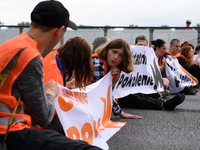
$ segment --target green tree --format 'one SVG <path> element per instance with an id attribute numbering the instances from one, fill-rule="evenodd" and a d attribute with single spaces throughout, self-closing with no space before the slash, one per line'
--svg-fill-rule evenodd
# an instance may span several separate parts
<path id="1" fill-rule="evenodd" d="M 25 25 L 30 26 L 30 23 L 28 22 L 23 22 L 16 24 L 19 26 Z"/>
<path id="2" fill-rule="evenodd" d="M 138 27 L 138 25 L 131 24 L 131 25 L 128 26 L 130 27 Z"/>
<path id="3" fill-rule="evenodd" d="M 197 27 L 200 27 L 200 23 L 197 23 Z"/>
<path id="4" fill-rule="evenodd" d="M 124 29 L 137 29 L 139 28 L 135 28 L 136 27 L 138 27 L 138 25 L 131 24 L 131 25 L 128 26 L 130 27 L 134 27 L 134 28 L 126 28 Z"/>
<path id="5" fill-rule="evenodd" d="M 166 27 L 170 27 L 167 25 L 163 25 L 160 27 L 164 27 L 161 29 L 167 30 L 165 29 L 170 29 L 168 28 L 163 28 Z"/>
<path id="6" fill-rule="evenodd" d="M 100 28 L 95 28 L 89 27 L 85 25 L 81 25 L 81 24 L 77 27 L 80 29 L 98 29 Z"/>

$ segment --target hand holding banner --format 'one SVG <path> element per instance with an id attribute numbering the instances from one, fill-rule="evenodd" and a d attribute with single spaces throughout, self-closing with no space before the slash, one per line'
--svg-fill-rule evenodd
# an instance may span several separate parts
<path id="1" fill-rule="evenodd" d="M 70 90 L 60 85 L 59 86 L 60 92 L 58 97 L 56 101 L 56 110 L 57 112 L 65 133 L 67 137 L 74 139 L 80 139 L 85 141 L 92 145 L 94 145 L 106 150 L 108 147 L 106 141 L 121 128 L 125 125 L 125 123 L 117 122 L 112 122 L 110 119 L 112 108 L 112 87 L 111 89 L 112 81 L 112 77 L 109 72 L 106 76 L 97 82 L 86 87 L 86 90 L 82 91 L 78 89 Z"/>

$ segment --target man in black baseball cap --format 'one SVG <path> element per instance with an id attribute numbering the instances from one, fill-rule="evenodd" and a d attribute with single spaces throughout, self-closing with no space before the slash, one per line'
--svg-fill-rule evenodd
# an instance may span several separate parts
<path id="1" fill-rule="evenodd" d="M 1 84 L 0 91 L 0 117 L 0 127 L 1 131 L 0 136 L 0 149 L 2 149 L 2 144 L 7 145 L 8 149 L 17 150 L 69 150 L 73 149 L 82 150 L 99 150 L 100 148 L 93 146 L 82 140 L 73 140 L 53 130 L 48 130 L 44 128 L 51 123 L 54 118 L 55 110 L 55 99 L 59 92 L 58 84 L 52 80 L 44 84 L 43 79 L 43 66 L 41 54 L 46 50 L 50 51 L 63 37 L 67 27 L 77 30 L 77 26 L 69 20 L 69 13 L 65 7 L 58 1 L 42 1 L 33 10 L 31 14 L 31 19 L 32 21 L 29 29 L 27 33 L 23 33 L 18 36 L 11 39 L 0 45 L 0 59 L 2 63 L 0 63 L 0 73 L 6 72 L 4 80 L 0 79 Z M 10 125 L 9 119 L 11 115 L 15 116 Z M 5 78 L 7 74 L 9 78 Z M 42 129 L 38 129 L 38 125 Z M 16 62 L 12 65 L 14 60 Z M 16 112 L 12 110 L 16 109 Z"/>
<path id="2" fill-rule="evenodd" d="M 77 27 L 75 23 L 71 21 L 70 21 L 69 17 L 70 15 L 67 9 L 58 1 L 50 0 L 52 1 L 45 1 L 41 2 L 38 4 L 36 6 L 33 10 L 31 14 L 31 19 L 32 21 L 41 25 L 47 26 L 50 27 L 61 27 L 63 24 L 65 27 L 69 27 L 73 29 L 73 30 L 77 30 Z"/>

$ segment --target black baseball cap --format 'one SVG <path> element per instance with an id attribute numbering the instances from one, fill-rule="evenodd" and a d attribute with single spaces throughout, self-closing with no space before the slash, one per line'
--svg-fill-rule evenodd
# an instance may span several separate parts
<path id="1" fill-rule="evenodd" d="M 51 27 L 60 27 L 64 25 L 64 26 L 72 28 L 73 30 L 77 30 L 77 27 L 75 23 L 69 20 L 69 17 L 70 15 L 68 11 L 63 5 L 63 4 L 58 1 L 51 0 L 49 1 L 43 1 L 37 4 L 31 13 L 31 20 L 36 23 L 46 26 Z"/>

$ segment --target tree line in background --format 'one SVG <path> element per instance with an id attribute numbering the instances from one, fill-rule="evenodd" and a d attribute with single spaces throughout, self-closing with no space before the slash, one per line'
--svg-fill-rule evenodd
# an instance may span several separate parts
<path id="1" fill-rule="evenodd" d="M 17 26 L 24 26 L 24 25 L 30 26 L 30 23 L 29 22 L 22 22 L 17 24 Z M 137 27 L 139 27 L 138 25 L 134 25 L 134 24 L 129 25 L 129 27 L 134 27 L 135 29 L 137 29 Z M 85 28 L 86 27 L 86 25 L 79 25 L 79 28 L 82 28 L 82 27 Z M 192 27 L 200 27 L 200 23 L 197 23 L 197 25 Z M 168 25 L 162 25 L 161 27 L 170 27 Z M 0 25 L 4 25 L 4 23 L 0 21 Z M 105 27 L 110 27 L 110 25 L 105 25 Z M 96 29 L 99 29 L 99 28 L 96 28 Z M 94 29 L 93 27 L 92 29 Z M 12 27 L 9 27 L 12 28 Z M 165 29 L 165 28 L 162 28 Z M 166 29 L 167 29 L 167 28 Z"/>

